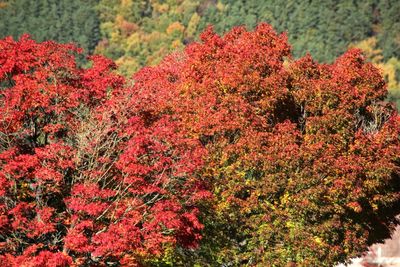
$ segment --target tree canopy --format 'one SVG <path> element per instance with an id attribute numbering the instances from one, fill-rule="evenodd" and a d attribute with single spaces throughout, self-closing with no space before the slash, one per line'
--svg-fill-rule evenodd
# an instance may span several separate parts
<path id="1" fill-rule="evenodd" d="M 139 108 L 137 94 L 124 87 L 124 79 L 111 71 L 116 67 L 112 61 L 99 56 L 91 57 L 92 67 L 85 69 L 77 68 L 75 61 L 76 48 L 71 45 L 63 45 L 52 42 L 37 43 L 23 35 L 18 42 L 9 37 L 0 41 L 0 227 L 0 260 L 3 266 L 78 266 L 119 264 L 133 266 L 154 261 L 175 247 L 196 248 L 203 226 L 198 219 L 198 205 L 208 194 L 195 172 L 201 162 L 202 149 L 200 143 L 180 135 L 175 123 L 169 116 L 160 114 L 156 122 L 150 122 L 151 118 Z"/>
<path id="2" fill-rule="evenodd" d="M 26 36 L 16 41 L 9 37 L 0 41 L 0 260 L 6 266 L 63 266 L 114 265 L 137 266 L 311 266 L 331 266 L 363 253 L 369 245 L 388 237 L 396 223 L 395 216 L 399 211 L 400 119 L 392 104 L 386 103 L 387 89 L 380 71 L 365 59 L 360 50 L 350 50 L 330 64 L 320 64 L 309 55 L 297 59 L 293 56 L 286 34 L 277 34 L 269 24 L 259 24 L 252 32 L 237 26 L 221 37 L 209 27 L 201 35 L 201 41 L 192 43 L 183 50 L 167 57 L 157 66 L 142 68 L 130 81 L 115 73 L 115 63 L 101 56 L 90 56 L 92 64 L 87 68 L 77 67 L 75 60 L 79 48 L 50 41 L 38 43 Z"/>

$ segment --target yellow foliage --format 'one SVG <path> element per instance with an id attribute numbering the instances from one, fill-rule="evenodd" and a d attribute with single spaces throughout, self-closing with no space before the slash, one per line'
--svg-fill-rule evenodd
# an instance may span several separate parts
<path id="1" fill-rule="evenodd" d="M 319 237 L 318 236 L 314 237 L 315 244 L 316 243 L 319 245 L 324 245 L 324 243 L 322 239 Z"/>
<path id="2" fill-rule="evenodd" d="M 280 200 L 282 206 L 283 205 L 284 205 L 290 201 L 290 196 L 288 192 L 285 192 L 283 196 L 282 196 Z"/>
<path id="3" fill-rule="evenodd" d="M 185 27 L 179 22 L 174 22 L 172 23 L 168 26 L 168 27 L 166 31 L 168 35 L 170 35 L 174 33 L 174 32 L 178 32 L 183 33 L 185 29 Z"/>
<path id="4" fill-rule="evenodd" d="M 350 47 L 353 48 L 358 48 L 362 50 L 369 60 L 374 63 L 381 63 L 381 62 L 383 58 L 381 49 L 376 48 L 377 44 L 377 39 L 374 37 L 372 37 L 352 45 L 351 43 Z"/>
<path id="5" fill-rule="evenodd" d="M 113 22 L 105 22 L 100 25 L 101 31 L 107 36 L 111 36 L 111 34 L 114 30 L 114 26 L 115 27 Z"/>
<path id="6" fill-rule="evenodd" d="M 377 41 L 375 37 L 371 37 L 356 44 L 353 44 L 349 47 L 355 47 L 361 49 L 364 53 L 366 57 L 380 69 L 387 83 L 388 87 L 388 91 L 396 98 L 400 95 L 400 82 L 397 80 L 396 73 L 400 71 L 400 60 L 396 58 L 392 58 L 385 62 L 383 61 L 382 50 L 377 48 Z"/>
<path id="7" fill-rule="evenodd" d="M 121 0 L 121 8 L 131 8 L 133 4 L 132 1 L 133 0 Z"/>
<path id="8" fill-rule="evenodd" d="M 187 31 L 187 35 L 188 37 L 193 38 L 196 32 L 200 19 L 201 19 L 199 15 L 195 12 L 192 16 L 188 24 Z"/>
<path id="9" fill-rule="evenodd" d="M 116 15 L 115 19 L 115 23 L 117 27 L 121 25 L 125 19 L 122 15 L 118 14 L 119 15 Z"/>
<path id="10" fill-rule="evenodd" d="M 216 5 L 217 10 L 221 12 L 223 12 L 225 8 L 224 4 L 222 4 L 219 0 L 218 3 Z"/>
<path id="11" fill-rule="evenodd" d="M 136 50 L 134 49 L 139 46 L 141 41 L 140 34 L 141 33 L 135 32 L 128 37 L 126 41 L 127 42 L 126 51 Z"/>
<path id="12" fill-rule="evenodd" d="M 128 56 L 124 56 L 115 61 L 118 66 L 118 71 L 119 73 L 128 77 L 130 77 L 134 72 L 134 70 L 137 70 L 140 66 L 140 64 L 133 58 Z"/>
<path id="13" fill-rule="evenodd" d="M 157 2 L 159 1 L 150 1 L 152 2 L 152 6 L 155 11 L 159 13 L 165 13 L 169 11 L 169 5 L 167 3 L 161 4 Z"/>
<path id="14" fill-rule="evenodd" d="M 182 48 L 183 46 L 182 42 L 178 39 L 176 40 L 174 40 L 171 45 L 171 49 L 172 48 L 175 50 L 179 48 Z"/>
<path id="15" fill-rule="evenodd" d="M 101 23 L 100 27 L 104 39 L 97 45 L 96 52 L 107 55 L 115 60 L 122 57 L 118 62 L 132 66 L 138 64 L 138 68 L 131 70 L 136 71 L 141 66 L 157 64 L 165 55 L 183 47 L 184 40 L 193 40 L 196 34 L 201 17 L 195 12 L 200 3 L 198 1 L 186 0 L 102 0 L 99 9 Z M 141 12 L 146 12 L 146 18 L 138 20 L 137 16 L 140 16 Z M 135 63 L 131 65 L 132 60 L 124 60 L 125 57 L 132 57 L 136 58 Z M 121 68 L 127 69 L 127 65 Z"/>
<path id="16" fill-rule="evenodd" d="M 383 73 L 384 76 L 388 83 L 388 90 L 391 91 L 396 91 L 400 90 L 400 84 L 398 80 L 397 82 L 396 76 L 396 72 L 400 70 L 400 62 L 399 60 L 395 58 L 391 58 L 390 60 L 385 63 L 378 64 L 378 66 L 382 69 Z"/>
<path id="17" fill-rule="evenodd" d="M 165 33 L 161 33 L 157 31 L 154 31 L 144 36 L 143 37 L 143 41 L 151 43 L 154 42 L 158 42 L 164 39 L 165 35 Z"/>

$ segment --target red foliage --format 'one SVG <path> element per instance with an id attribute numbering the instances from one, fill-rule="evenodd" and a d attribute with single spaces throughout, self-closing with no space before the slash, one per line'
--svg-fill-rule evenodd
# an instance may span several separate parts
<path id="1" fill-rule="evenodd" d="M 221 38 L 210 28 L 201 35 L 202 42 L 192 44 L 182 53 L 169 56 L 158 66 L 140 70 L 129 83 L 113 72 L 116 64 L 100 56 L 91 57 L 93 66 L 85 70 L 75 65 L 75 54 L 79 52 L 74 46 L 46 42 L 38 44 L 25 36 L 18 41 L 7 38 L 0 41 L 0 260 L 6 266 L 61 266 L 152 265 L 173 258 L 177 265 L 187 261 L 208 264 L 277 266 L 294 265 L 331 265 L 363 252 L 370 243 L 387 236 L 392 228 L 399 197 L 400 118 L 390 104 L 385 103 L 386 89 L 379 71 L 365 61 L 359 51 L 352 49 L 332 64 L 317 64 L 309 55 L 298 60 L 292 60 L 286 36 L 276 34 L 269 25 L 261 24 L 252 33 L 239 26 Z"/>
<path id="2" fill-rule="evenodd" d="M 124 86 L 124 79 L 113 73 L 114 62 L 99 56 L 91 57 L 92 67 L 85 69 L 78 68 L 75 63 L 75 54 L 79 52 L 73 45 L 63 45 L 52 42 L 37 43 L 25 35 L 17 42 L 10 38 L 0 41 L 0 185 L 0 261 L 6 266 L 44 266 L 103 265 L 114 262 L 133 266 L 162 254 L 167 246 L 196 247 L 201 237 L 199 233 L 203 226 L 199 221 L 197 204 L 207 196 L 202 185 L 192 173 L 201 165 L 201 150 L 199 143 L 180 135 L 172 118 L 162 112 L 151 118 L 138 107 L 138 93 Z M 196 191 L 201 192 L 203 197 L 196 196 Z"/>
<path id="3" fill-rule="evenodd" d="M 226 230 L 224 248 L 216 252 L 223 262 L 241 265 L 284 266 L 291 263 L 303 266 L 333 264 L 365 251 L 369 244 L 388 235 L 393 228 L 394 216 L 399 198 L 399 151 L 400 118 L 390 104 L 382 102 L 387 93 L 383 78 L 375 67 L 365 61 L 359 50 L 350 50 L 331 65 L 319 64 L 308 55 L 298 60 L 292 60 L 285 35 L 277 35 L 269 25 L 261 24 L 252 33 L 239 26 L 221 38 L 210 28 L 201 35 L 202 42 L 192 44 L 181 54 L 168 57 L 159 66 L 144 69 L 135 75 L 136 87 L 142 89 L 141 109 L 153 114 L 153 110 L 162 110 L 171 116 L 190 137 L 201 141 L 208 153 L 202 176 L 212 182 L 216 199 L 215 214 L 209 225 L 218 223 L 223 226 L 210 234 L 222 237 L 221 232 Z"/>

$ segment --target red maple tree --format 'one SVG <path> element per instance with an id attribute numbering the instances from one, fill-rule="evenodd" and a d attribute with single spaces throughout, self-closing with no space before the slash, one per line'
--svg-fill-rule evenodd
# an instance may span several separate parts
<path id="1" fill-rule="evenodd" d="M 215 199 L 214 211 L 210 214 L 205 227 L 206 237 L 201 248 L 220 264 L 272 266 L 296 265 L 301 266 L 329 266 L 365 252 L 370 244 L 388 236 L 393 228 L 399 201 L 399 186 L 400 118 L 391 104 L 384 102 L 387 92 L 385 83 L 378 69 L 366 61 L 359 50 L 350 50 L 331 64 L 318 64 L 308 55 L 295 61 L 290 54 L 290 47 L 284 34 L 278 35 L 268 24 L 261 24 L 253 31 L 248 31 L 243 27 L 238 27 L 221 37 L 208 28 L 201 36 L 201 42 L 189 45 L 183 53 L 170 56 L 156 67 L 143 69 L 134 77 L 138 87 L 147 94 L 152 91 L 152 98 L 146 101 L 143 108 L 157 109 L 161 107 L 177 118 L 180 125 L 193 138 L 200 141 L 208 151 L 201 175 L 211 182 Z"/>
<path id="2" fill-rule="evenodd" d="M 80 51 L 71 45 L 63 45 L 52 42 L 37 43 L 24 35 L 18 42 L 8 37 L 0 42 L 0 185 L 0 260 L 4 266 L 52 266 L 121 264 L 133 266 L 156 259 L 168 249 L 177 247 L 192 248 L 197 246 L 203 225 L 199 222 L 197 205 L 208 195 L 195 175 L 195 171 L 201 164 L 202 149 L 200 143 L 187 138 L 179 132 L 172 117 L 162 111 L 153 115 L 145 112 L 138 106 L 140 94 L 125 86 L 125 80 L 113 72 L 115 65 L 112 61 L 99 56 L 91 56 L 92 66 L 86 70 L 76 66 L 75 55 Z"/>

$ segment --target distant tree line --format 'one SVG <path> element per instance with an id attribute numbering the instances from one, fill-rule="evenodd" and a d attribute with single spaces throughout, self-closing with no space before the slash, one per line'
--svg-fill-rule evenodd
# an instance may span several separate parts
<path id="1" fill-rule="evenodd" d="M 20 37 L 23 33 L 29 33 L 36 41 L 54 40 L 63 43 L 73 42 L 77 43 L 88 53 L 92 53 L 100 40 L 100 22 L 95 7 L 98 3 L 98 0 L 11 0 L 0 3 L 0 38 L 10 35 L 16 38 Z"/>

